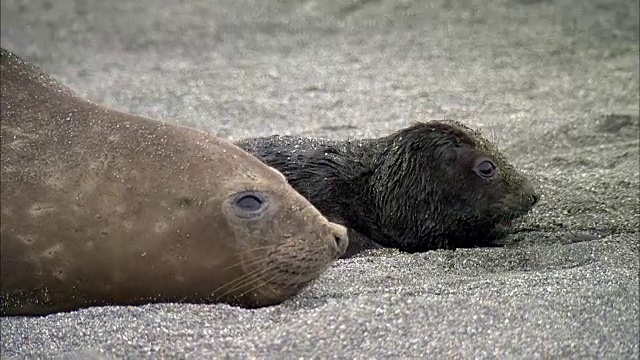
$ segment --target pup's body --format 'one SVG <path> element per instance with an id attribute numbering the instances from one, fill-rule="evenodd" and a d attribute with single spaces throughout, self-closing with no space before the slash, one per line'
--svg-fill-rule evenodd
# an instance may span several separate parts
<path id="1" fill-rule="evenodd" d="M 525 177 L 506 161 L 500 152 L 477 132 L 459 123 L 451 121 L 434 121 L 414 125 L 382 138 L 341 141 L 278 136 L 242 140 L 236 144 L 282 172 L 290 184 L 331 220 L 345 225 L 350 231 L 350 245 L 345 256 L 350 256 L 364 249 L 377 246 L 392 247 L 409 252 L 491 245 L 509 229 L 510 221 L 526 213 L 537 202 L 538 196 Z"/>

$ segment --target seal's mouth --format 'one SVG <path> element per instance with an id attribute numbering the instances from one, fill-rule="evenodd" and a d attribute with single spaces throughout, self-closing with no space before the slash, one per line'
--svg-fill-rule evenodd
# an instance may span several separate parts
<path id="1" fill-rule="evenodd" d="M 512 231 L 513 227 L 513 219 L 504 219 L 494 223 L 491 227 L 487 228 L 488 232 L 485 232 L 486 239 L 490 242 L 500 239 L 508 235 Z"/>
<path id="2" fill-rule="evenodd" d="M 273 259 L 269 264 L 269 269 L 265 274 L 265 282 L 283 289 L 300 289 L 305 287 L 314 281 L 328 268 L 328 264 L 325 265 L 320 262 L 312 261 L 313 257 L 307 259 L 303 262 L 304 256 L 299 258 L 300 254 L 299 252 L 295 254 L 281 254 L 273 255 Z"/>
<path id="3" fill-rule="evenodd" d="M 519 216 L 518 218 L 505 219 L 498 221 L 494 226 L 493 232 L 499 237 L 503 237 L 512 234 L 518 233 L 522 231 L 522 222 Z"/>

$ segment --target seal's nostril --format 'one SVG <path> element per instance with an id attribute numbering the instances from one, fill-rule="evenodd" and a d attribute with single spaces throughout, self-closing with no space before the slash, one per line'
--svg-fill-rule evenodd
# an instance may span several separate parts
<path id="1" fill-rule="evenodd" d="M 342 257 L 345 253 L 349 244 L 349 240 L 347 228 L 341 225 L 334 223 L 329 222 L 327 230 L 326 237 L 330 242 L 328 245 L 336 252 L 336 257 Z"/>
<path id="2" fill-rule="evenodd" d="M 348 244 L 348 242 L 347 238 L 337 234 L 334 234 L 334 239 L 339 256 L 342 256 L 345 252 L 347 248 Z"/>

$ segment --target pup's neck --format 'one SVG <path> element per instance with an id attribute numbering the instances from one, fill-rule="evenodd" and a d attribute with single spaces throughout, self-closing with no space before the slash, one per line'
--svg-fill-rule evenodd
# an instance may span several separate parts
<path id="1" fill-rule="evenodd" d="M 357 139 L 338 142 L 327 143 L 325 148 L 317 150 L 312 157 L 324 162 L 328 171 L 324 178 L 319 178 L 318 181 L 330 185 L 327 189 L 332 189 L 330 193 L 323 194 L 325 201 L 330 199 L 336 203 L 335 208 L 328 211 L 347 226 L 357 231 L 365 236 L 370 237 L 369 231 L 371 227 L 366 224 L 353 223 L 359 219 L 368 219 L 372 220 L 379 215 L 371 212 L 377 207 L 372 203 L 373 199 L 372 195 L 376 190 L 371 180 L 385 148 L 385 144 L 378 139 Z M 335 189 L 340 189 L 336 193 Z"/>

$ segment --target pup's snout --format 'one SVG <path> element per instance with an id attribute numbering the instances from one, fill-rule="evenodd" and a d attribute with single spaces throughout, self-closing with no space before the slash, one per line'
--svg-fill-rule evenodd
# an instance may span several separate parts
<path id="1" fill-rule="evenodd" d="M 327 235 L 331 238 L 332 246 L 334 248 L 336 253 L 336 257 L 341 257 L 346 251 L 349 243 L 348 239 L 347 230 L 344 226 L 332 223 L 328 223 L 329 230 Z"/>
<path id="2" fill-rule="evenodd" d="M 530 195 L 530 199 L 533 205 L 537 204 L 540 198 L 540 195 L 537 193 L 535 192 Z"/>
<path id="3" fill-rule="evenodd" d="M 525 180 L 525 183 L 522 190 L 522 198 L 530 208 L 537 204 L 540 199 L 540 194 L 536 188 L 531 183 L 531 182 Z"/>

